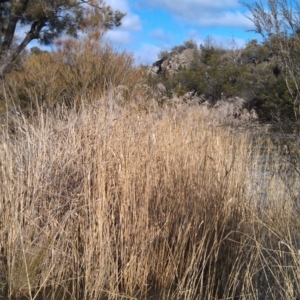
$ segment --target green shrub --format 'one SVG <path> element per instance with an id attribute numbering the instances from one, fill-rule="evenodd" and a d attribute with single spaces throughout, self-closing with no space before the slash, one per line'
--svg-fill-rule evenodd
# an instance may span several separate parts
<path id="1" fill-rule="evenodd" d="M 197 46 L 196 42 L 194 40 L 190 39 L 191 40 L 188 40 L 184 42 L 184 47 L 185 45 L 186 49 L 192 49 L 197 50 L 198 47 Z"/>

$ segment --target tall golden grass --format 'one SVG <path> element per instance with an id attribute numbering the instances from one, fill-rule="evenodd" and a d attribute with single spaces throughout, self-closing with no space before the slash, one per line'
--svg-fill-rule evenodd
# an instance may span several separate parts
<path id="1" fill-rule="evenodd" d="M 262 140 L 250 138 L 246 132 L 236 132 L 204 122 L 199 108 L 164 109 L 150 114 L 130 114 L 103 109 L 95 105 L 67 111 L 58 106 L 55 112 L 41 112 L 29 120 L 22 115 L 14 116 L 7 115 L 7 126 L 3 125 L 0 140 L 0 299 L 200 299 L 300 299 L 299 215 L 294 184 L 283 180 L 279 164 L 258 163 L 260 158 L 269 154 L 261 150 Z M 7 127 L 13 124 L 13 131 Z"/>

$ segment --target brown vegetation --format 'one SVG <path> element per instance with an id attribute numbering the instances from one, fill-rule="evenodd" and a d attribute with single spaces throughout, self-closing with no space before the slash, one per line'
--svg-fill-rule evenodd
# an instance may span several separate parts
<path id="1" fill-rule="evenodd" d="M 56 109 L 56 112 L 40 113 L 30 121 L 22 116 L 12 116 L 13 134 L 4 125 L 0 139 L 0 210 L 0 256 L 0 290 L 2 299 L 152 299 L 178 299 L 255 299 L 259 296 L 263 299 L 296 299 L 300 296 L 299 275 L 299 212 L 295 208 L 295 186 L 283 179 L 276 166 L 258 163 L 262 153 L 260 141 L 251 142 L 245 133 L 234 133 L 224 128 L 205 124 L 198 109 L 163 110 L 150 114 L 115 114 L 104 109 L 104 100 L 97 105 L 74 110 Z M 261 172 L 267 165 L 269 172 Z M 262 198 L 261 191 L 269 191 Z"/>
<path id="2" fill-rule="evenodd" d="M 134 68 L 132 55 L 125 53 L 120 53 L 112 48 L 112 47 L 101 42 L 101 36 L 97 35 L 91 36 L 79 41 L 74 39 L 70 39 L 57 42 L 58 51 L 54 53 L 42 52 L 38 52 L 24 57 L 21 69 L 12 72 L 6 76 L 5 80 L 0 88 L 0 103 L 7 103 L 8 107 L 14 107 L 28 114 L 36 111 L 40 109 L 51 109 L 57 105 L 65 104 L 70 107 L 78 107 L 83 104 L 87 105 L 107 93 L 114 93 L 117 86 L 125 86 L 127 90 L 127 94 L 116 104 L 123 106 L 129 104 L 128 102 L 138 102 L 137 95 L 143 96 L 143 92 L 142 85 L 144 81 L 140 70 Z"/>
<path id="3" fill-rule="evenodd" d="M 298 299 L 300 295 L 299 276 L 299 213 L 296 154 L 290 152 L 274 163 L 276 152 L 271 142 L 267 143 L 265 138 L 254 138 L 246 132 L 235 132 L 214 122 L 221 117 L 204 106 L 190 106 L 181 102 L 173 105 L 162 105 L 150 102 L 141 71 L 133 67 L 131 56 L 125 53 L 120 54 L 100 44 L 97 38 L 84 44 L 73 41 L 65 41 L 57 53 L 37 53 L 25 58 L 22 68 L 9 74 L 1 86 L 1 96 L 8 109 L 1 120 L 0 153 L 0 299 L 73 299 L 258 299 Z"/>

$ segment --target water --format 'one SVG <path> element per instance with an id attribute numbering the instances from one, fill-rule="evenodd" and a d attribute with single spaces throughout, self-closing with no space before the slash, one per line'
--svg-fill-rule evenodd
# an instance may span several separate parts
<path id="1" fill-rule="evenodd" d="M 280 199 L 283 203 L 289 201 L 295 204 L 295 209 L 300 210 L 300 139 L 297 128 L 293 126 L 266 125 L 250 131 L 250 137 L 252 141 L 254 150 L 251 159 L 252 164 L 249 176 L 248 192 L 251 198 L 260 205 L 266 205 L 276 199 Z"/>

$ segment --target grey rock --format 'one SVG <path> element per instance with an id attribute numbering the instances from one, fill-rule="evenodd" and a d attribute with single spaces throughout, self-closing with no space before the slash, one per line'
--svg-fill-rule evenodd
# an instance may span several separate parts
<path id="1" fill-rule="evenodd" d="M 159 83 L 155 85 L 153 89 L 153 96 L 156 97 L 164 95 L 166 92 L 166 87 L 161 83 Z"/>
<path id="2" fill-rule="evenodd" d="M 150 69 L 150 72 L 156 74 L 160 74 L 164 71 L 162 70 L 166 70 L 170 73 L 174 73 L 177 72 L 181 69 L 187 67 L 185 68 L 189 68 L 195 58 L 195 55 L 201 55 L 201 51 L 200 50 L 192 49 L 186 49 L 179 53 L 171 53 L 167 56 L 155 62 Z"/>

